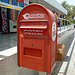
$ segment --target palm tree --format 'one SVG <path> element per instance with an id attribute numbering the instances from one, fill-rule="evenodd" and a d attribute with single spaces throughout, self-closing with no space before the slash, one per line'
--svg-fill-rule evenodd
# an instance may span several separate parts
<path id="1" fill-rule="evenodd" d="M 72 6 L 72 19 L 74 19 L 75 15 L 75 6 Z"/>
<path id="2" fill-rule="evenodd" d="M 70 18 L 74 19 L 75 15 L 75 6 L 70 6 L 69 3 L 68 5 L 66 1 L 63 1 L 61 4 L 67 11 L 68 12 L 66 16 L 65 14 L 65 18 L 69 19 Z"/>

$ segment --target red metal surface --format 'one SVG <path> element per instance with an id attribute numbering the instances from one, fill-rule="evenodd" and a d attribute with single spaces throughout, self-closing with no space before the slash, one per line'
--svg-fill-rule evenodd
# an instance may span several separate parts
<path id="1" fill-rule="evenodd" d="M 40 71 L 45 72 L 51 73 L 51 69 L 55 63 L 56 62 L 56 58 L 57 42 L 57 21 L 56 17 L 51 11 L 47 9 L 43 6 L 39 4 L 31 4 L 23 8 L 19 14 L 17 21 L 17 50 L 18 66 L 20 66 L 36 70 Z"/>

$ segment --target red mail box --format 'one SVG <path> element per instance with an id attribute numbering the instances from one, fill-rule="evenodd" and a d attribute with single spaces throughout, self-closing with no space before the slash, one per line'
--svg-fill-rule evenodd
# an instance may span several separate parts
<path id="1" fill-rule="evenodd" d="M 56 62 L 56 58 L 57 42 L 57 21 L 56 16 L 52 13 L 54 12 L 52 12 L 43 6 L 39 4 L 31 4 L 23 8 L 19 14 L 17 21 L 17 50 L 18 66 L 24 67 L 39 71 L 51 73 Z"/>

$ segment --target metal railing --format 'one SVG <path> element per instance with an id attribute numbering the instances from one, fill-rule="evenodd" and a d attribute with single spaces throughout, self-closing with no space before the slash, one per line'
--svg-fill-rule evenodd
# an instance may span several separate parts
<path id="1" fill-rule="evenodd" d="M 58 24 L 58 31 L 65 30 L 65 29 L 69 29 L 71 25 L 71 22 L 69 20 L 57 17 L 58 21 L 59 21 Z"/>

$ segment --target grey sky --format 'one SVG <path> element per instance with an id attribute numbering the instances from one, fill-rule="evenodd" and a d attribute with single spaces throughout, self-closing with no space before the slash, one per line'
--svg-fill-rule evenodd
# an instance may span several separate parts
<path id="1" fill-rule="evenodd" d="M 75 6 L 75 0 L 55 0 L 60 3 L 64 1 L 67 1 L 68 4 L 73 5 Z"/>

